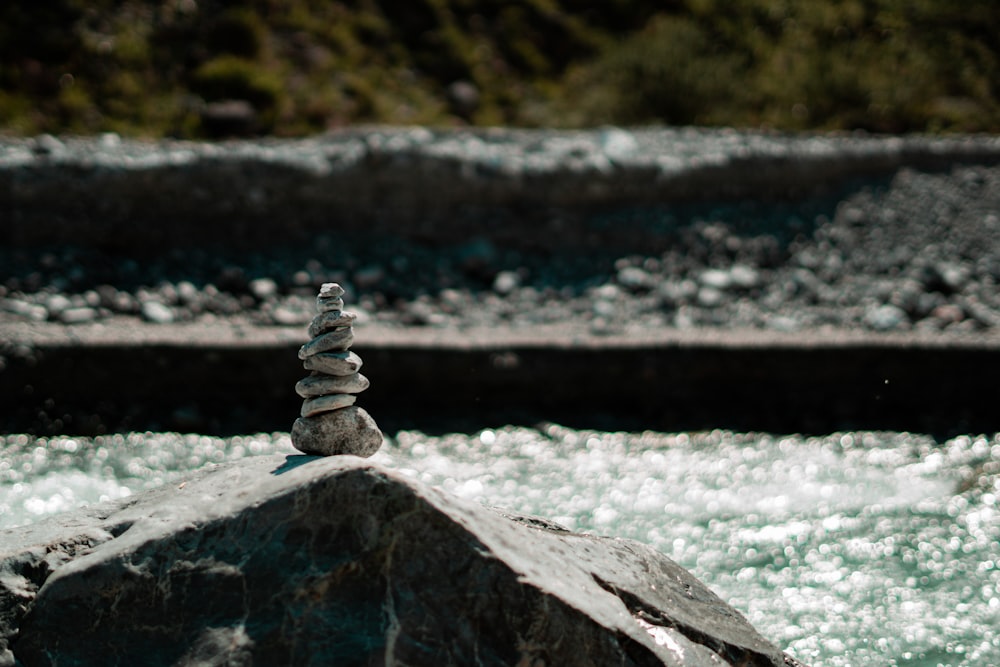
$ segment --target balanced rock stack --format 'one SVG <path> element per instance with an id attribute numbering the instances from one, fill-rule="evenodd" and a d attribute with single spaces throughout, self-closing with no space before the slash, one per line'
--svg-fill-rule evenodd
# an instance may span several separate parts
<path id="1" fill-rule="evenodd" d="M 296 392 L 304 399 L 300 416 L 293 424 L 291 435 L 293 446 L 305 453 L 325 456 L 347 454 L 368 457 L 375 453 L 382 444 L 382 433 L 373 419 L 365 410 L 355 405 L 356 395 L 369 387 L 369 380 L 358 372 L 362 365 L 360 357 L 349 349 L 353 342 L 353 324 L 357 314 L 343 310 L 344 289 L 338 283 L 327 283 L 322 285 L 317 301 L 318 314 L 313 320 L 308 330 L 311 340 L 300 348 L 298 355 L 306 369 L 313 373 L 296 384 Z"/>

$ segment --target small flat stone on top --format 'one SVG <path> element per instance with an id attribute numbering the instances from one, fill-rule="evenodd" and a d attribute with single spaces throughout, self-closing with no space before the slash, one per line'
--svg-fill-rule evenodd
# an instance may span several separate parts
<path id="1" fill-rule="evenodd" d="M 296 393 L 303 398 L 309 398 L 337 393 L 356 394 L 362 392 L 370 386 L 369 380 L 363 375 L 359 373 L 347 376 L 335 376 L 320 374 L 312 375 L 301 380 L 295 386 Z"/>
<path id="2" fill-rule="evenodd" d="M 319 414 L 336 410 L 350 406 L 354 404 L 356 400 L 356 396 L 351 394 L 335 394 L 331 395 L 321 396 L 304 400 L 299 414 L 303 417 L 310 417 Z"/>
<path id="3" fill-rule="evenodd" d="M 316 302 L 320 313 L 335 310 L 341 310 L 343 307 L 343 297 L 345 290 L 337 283 L 322 283 Z"/>
<path id="4" fill-rule="evenodd" d="M 345 290 L 337 283 L 332 282 L 330 283 L 323 283 L 320 288 L 318 298 L 337 298 L 341 297 L 345 294 Z"/>
<path id="5" fill-rule="evenodd" d="M 337 376 L 351 375 L 359 371 L 363 364 L 362 360 L 356 353 L 349 351 L 335 352 L 318 353 L 308 357 L 302 362 L 305 369 Z"/>
<path id="6" fill-rule="evenodd" d="M 303 360 L 309 357 L 322 352 L 337 351 L 346 351 L 351 345 L 353 341 L 353 331 L 351 327 L 339 328 L 312 339 L 301 347 L 298 353 L 298 357 Z"/>

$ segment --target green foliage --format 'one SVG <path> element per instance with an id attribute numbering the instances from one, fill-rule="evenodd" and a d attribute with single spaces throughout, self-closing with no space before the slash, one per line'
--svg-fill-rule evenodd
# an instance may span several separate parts
<path id="1" fill-rule="evenodd" d="M 582 126 L 609 123 L 707 124 L 790 129 L 864 129 L 877 132 L 1000 131 L 1000 5 L 986 0 L 613 0 L 597 3 L 584 0 L 339 0 L 55 0 L 34 3 L 0 2 L 0 133 L 116 131 L 145 136 L 200 136 L 199 108 L 213 101 L 240 99 L 254 105 L 266 133 L 303 134 L 357 122 Z M 475 93 L 471 101 L 450 95 L 456 83 Z"/>
<path id="2" fill-rule="evenodd" d="M 881 132 L 942 131 L 997 131 L 1000 127 L 998 96 L 999 37 L 982 26 L 1000 24 L 1000 5 L 981 1 L 957 4 L 937 0 L 911 1 L 895 0 L 833 0 L 821 3 L 804 0 L 744 0 L 722 3 L 711 0 L 687 0 L 672 13 L 657 16 L 642 30 L 574 72 L 568 80 L 569 98 L 576 100 L 574 122 L 654 122 L 776 127 L 784 129 L 863 129 Z"/>
<path id="3" fill-rule="evenodd" d="M 234 56 L 221 56 L 203 64 L 195 71 L 192 80 L 192 89 L 207 101 L 238 100 L 246 100 L 258 108 L 273 109 L 278 105 L 282 95 L 282 86 L 280 80 L 251 61 Z"/>
<path id="4" fill-rule="evenodd" d="M 211 60 L 201 65 L 194 73 L 191 83 L 192 89 L 207 102 L 241 101 L 250 102 L 257 115 L 257 125 L 260 130 L 273 131 L 284 96 L 281 79 L 254 62 L 236 56 L 226 55 Z"/>
<path id="5" fill-rule="evenodd" d="M 578 73 L 572 87 L 580 92 L 574 97 L 580 124 L 593 117 L 601 122 L 633 124 L 655 121 L 673 124 L 710 124 L 718 115 L 717 110 L 731 107 L 741 96 L 740 87 L 745 74 L 745 58 L 739 54 L 723 50 L 705 29 L 686 17 L 666 15 L 654 18 L 644 30 L 628 41 L 607 51 L 598 63 Z"/>

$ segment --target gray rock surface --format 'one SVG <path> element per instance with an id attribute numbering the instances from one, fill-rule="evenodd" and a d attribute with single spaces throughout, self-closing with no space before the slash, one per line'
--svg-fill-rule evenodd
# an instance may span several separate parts
<path id="1" fill-rule="evenodd" d="M 341 409 L 353 405 L 356 401 L 356 395 L 339 393 L 329 395 L 319 396 L 308 398 L 303 401 L 300 413 L 302 418 L 311 418 L 320 414 Z M 294 445 L 298 446 L 298 441 L 294 433 L 292 437 Z"/>
<path id="2" fill-rule="evenodd" d="M 675 563 L 642 544 L 567 532 L 545 521 L 510 516 L 427 487 L 388 469 L 351 457 L 270 456 L 247 459 L 122 502 L 86 509 L 0 535 L 0 665 L 149 665 L 583 665 L 794 665 L 722 600 Z"/>
<path id="3" fill-rule="evenodd" d="M 349 351 L 344 352 L 320 353 L 309 357 L 303 361 L 304 369 L 322 372 L 330 375 L 343 376 L 349 376 L 359 371 L 364 362 L 356 353 Z"/>
<path id="4" fill-rule="evenodd" d="M 358 394 L 369 387 L 369 381 L 363 374 L 355 373 L 351 375 L 343 376 L 316 374 L 307 377 L 299 381 L 295 388 L 297 393 L 304 398 L 308 398 L 338 393 Z"/>
<path id="5" fill-rule="evenodd" d="M 372 456 L 383 445 L 383 436 L 377 424 L 367 411 L 357 406 L 351 405 L 331 411 L 325 411 L 296 419 L 291 430 L 291 437 L 296 448 L 306 454 L 325 456 L 352 455 L 363 457 Z"/>
<path id="6" fill-rule="evenodd" d="M 300 348 L 299 354 L 299 358 L 303 360 L 310 356 L 324 352 L 333 352 L 345 351 L 353 344 L 353 330 L 349 327 L 344 327 L 339 329 L 325 333 L 311 340 Z"/>
<path id="7" fill-rule="evenodd" d="M 355 313 L 340 310 L 324 311 L 312 321 L 308 330 L 308 335 L 312 338 L 316 337 L 338 327 L 352 326 L 357 317 Z"/>

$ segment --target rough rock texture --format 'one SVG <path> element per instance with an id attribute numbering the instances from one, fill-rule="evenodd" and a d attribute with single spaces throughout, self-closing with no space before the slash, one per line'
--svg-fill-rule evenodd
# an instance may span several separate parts
<path id="1" fill-rule="evenodd" d="M 26 528 L 0 532 L 0 665 L 301 665 L 778 665 L 795 663 L 756 633 L 742 617 L 683 569 L 653 550 L 638 543 L 570 533 L 541 520 L 510 516 L 421 485 L 381 467 L 354 457 L 315 458 L 291 456 L 252 458 L 115 505 L 91 508 Z"/>
<path id="2" fill-rule="evenodd" d="M 292 424 L 291 437 L 295 447 L 306 454 L 329 456 L 346 454 L 364 457 L 372 456 L 381 447 L 383 440 L 382 432 L 368 412 L 356 405 L 346 407 L 308 417 L 300 417 Z"/>

